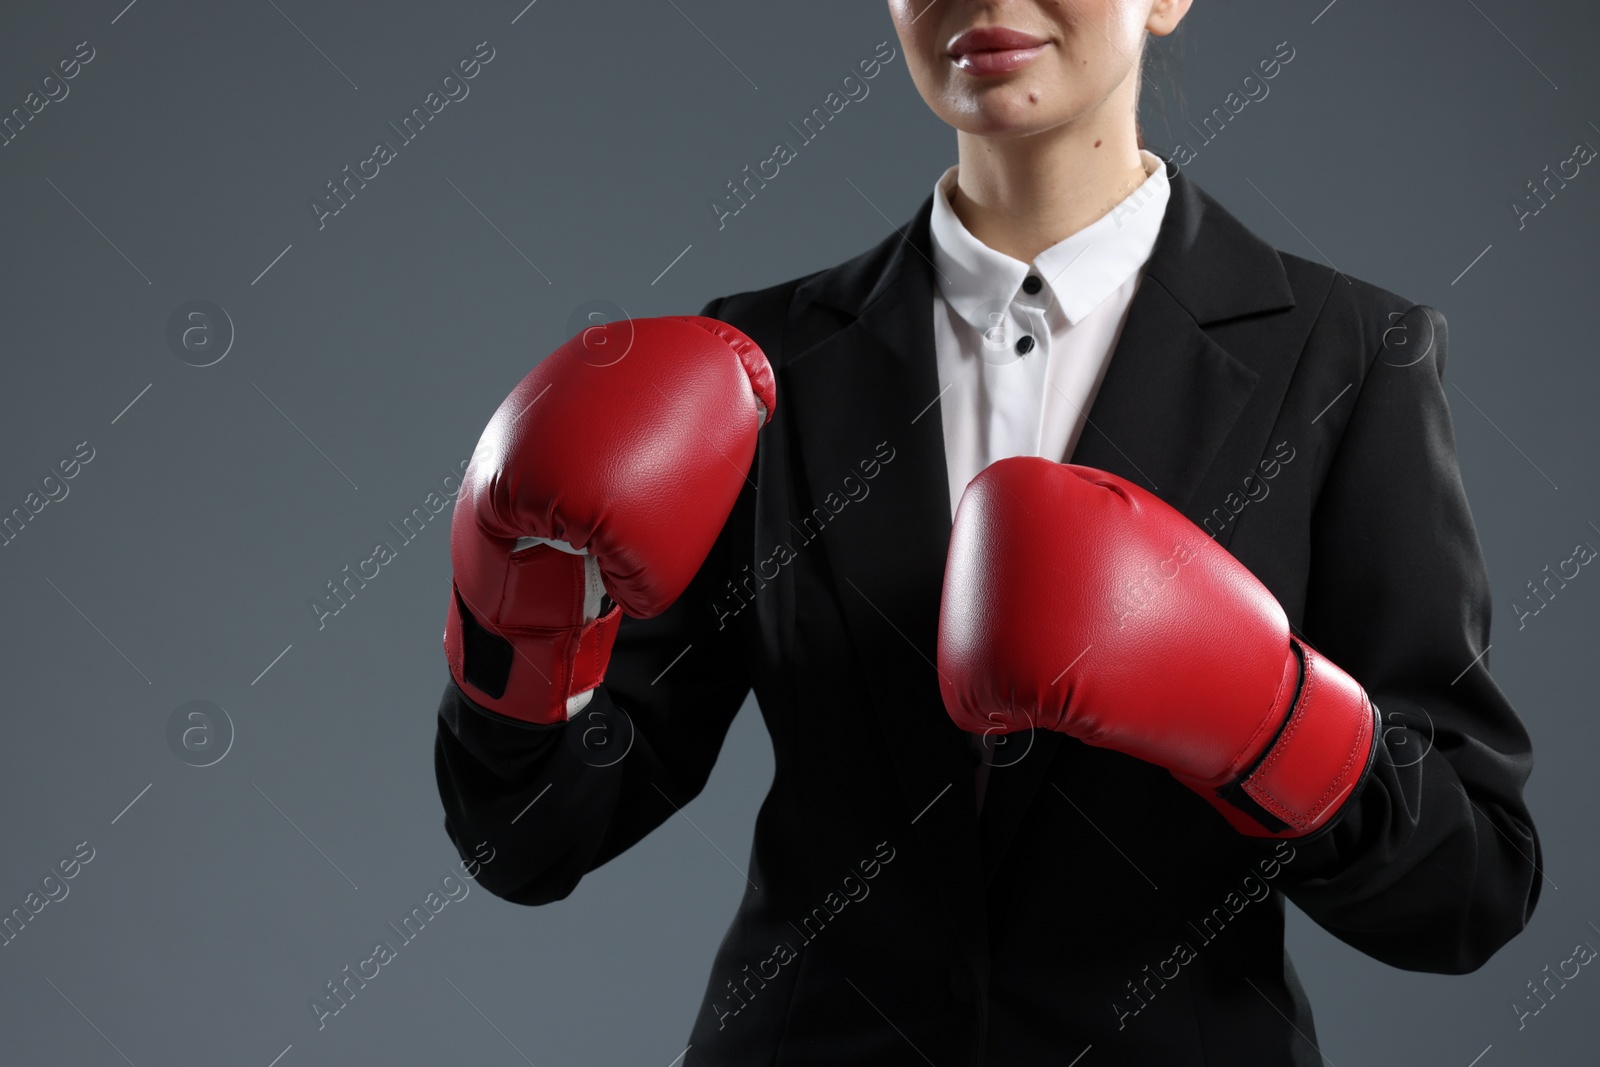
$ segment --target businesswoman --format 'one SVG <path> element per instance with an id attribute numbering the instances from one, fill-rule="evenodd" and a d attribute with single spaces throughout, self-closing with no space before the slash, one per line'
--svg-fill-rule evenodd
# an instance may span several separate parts
<path id="1" fill-rule="evenodd" d="M 859 255 L 826 271 L 710 301 L 701 315 L 621 322 L 588 330 L 543 361 L 506 400 L 484 433 L 457 500 L 436 764 L 447 832 L 463 853 L 488 840 L 498 857 L 478 877 L 496 895 L 531 906 L 559 899 L 694 798 L 705 784 L 732 717 L 753 689 L 773 743 L 776 775 L 757 818 L 746 893 L 716 956 L 685 1062 L 692 1065 L 1066 1064 L 1092 1047 L 1091 1064 L 1320 1064 L 1310 1009 L 1282 942 L 1286 898 L 1343 941 L 1395 967 L 1457 974 L 1477 967 L 1526 924 L 1537 899 L 1539 844 L 1521 792 L 1532 761 L 1527 733 L 1487 671 L 1490 594 L 1457 463 L 1444 391 L 1445 324 L 1438 312 L 1268 245 L 1139 139 L 1134 115 L 1145 41 L 1177 27 L 1188 0 L 890 0 L 901 52 L 926 103 L 956 130 L 957 157 L 912 218 Z"/>

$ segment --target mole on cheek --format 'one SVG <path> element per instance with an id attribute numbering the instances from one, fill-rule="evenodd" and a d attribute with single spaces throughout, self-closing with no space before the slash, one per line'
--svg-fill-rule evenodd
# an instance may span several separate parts
<path id="1" fill-rule="evenodd" d="M 1033 103 L 1037 103 L 1039 98 L 1037 91 L 1030 91 L 1029 96 L 1029 100 Z"/>
<path id="2" fill-rule="evenodd" d="M 1097 148 L 1101 146 L 1102 141 L 1097 139 L 1094 143 L 1093 147 Z"/>

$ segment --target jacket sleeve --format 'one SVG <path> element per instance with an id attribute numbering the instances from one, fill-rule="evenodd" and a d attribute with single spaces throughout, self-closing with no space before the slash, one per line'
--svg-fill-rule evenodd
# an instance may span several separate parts
<path id="1" fill-rule="evenodd" d="M 584 709 L 566 723 L 539 726 L 511 719 L 476 705 L 449 679 L 439 706 L 435 750 L 436 780 L 445 814 L 445 830 L 464 860 L 485 840 L 493 849 L 492 860 L 483 862 L 476 881 L 495 895 L 519 904 L 537 905 L 569 896 L 583 875 L 625 851 L 695 797 L 704 787 L 730 724 L 751 689 L 735 629 L 717 608 L 725 583 L 733 577 L 730 521 L 682 596 L 653 620 L 622 617 L 604 680 Z M 754 505 L 749 478 L 733 510 Z M 715 299 L 700 313 L 715 318 L 721 301 Z"/>
<path id="2" fill-rule="evenodd" d="M 1381 350 L 1365 377 L 1313 511 L 1310 577 L 1303 626 L 1305 639 L 1363 684 L 1383 720 L 1381 743 L 1368 778 L 1329 829 L 1303 843 L 1283 885 L 1287 896 L 1326 930 L 1372 957 L 1405 969 L 1445 973 L 1474 971 L 1528 923 L 1543 879 L 1540 844 L 1522 793 L 1532 762 L 1530 736 L 1489 673 L 1490 596 L 1485 563 L 1462 484 L 1443 382 L 1447 325 L 1437 311 L 1417 304 L 1399 322 L 1418 349 L 1424 336 L 1434 341 L 1422 357 Z"/>

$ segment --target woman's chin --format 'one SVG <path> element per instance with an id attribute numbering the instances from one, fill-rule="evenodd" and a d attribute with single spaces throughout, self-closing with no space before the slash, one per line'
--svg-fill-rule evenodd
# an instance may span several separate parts
<path id="1" fill-rule="evenodd" d="M 993 84 L 978 92 L 963 93 L 952 100 L 946 112 L 952 125 L 963 132 L 990 137 L 1007 137 L 1024 136 L 1051 128 L 1071 118 L 1071 108 L 1062 106 L 1060 94 L 1052 94 L 1034 84 L 1019 80 L 1006 84 Z"/>
<path id="2" fill-rule="evenodd" d="M 1058 126 L 1064 117 L 1045 112 L 1024 95 L 1020 102 L 987 100 L 967 109 L 958 116 L 959 120 L 952 124 L 964 133 L 998 139 L 1025 137 Z"/>

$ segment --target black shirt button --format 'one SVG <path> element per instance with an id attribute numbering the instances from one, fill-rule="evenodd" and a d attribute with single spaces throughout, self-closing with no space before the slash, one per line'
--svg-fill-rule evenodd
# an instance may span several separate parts
<path id="1" fill-rule="evenodd" d="M 1029 335 L 1023 335 L 1017 341 L 1015 345 L 1015 349 L 1019 354 L 1024 355 L 1031 351 L 1034 346 L 1034 339 Z"/>
<path id="2" fill-rule="evenodd" d="M 1029 274 L 1025 279 L 1022 285 L 1024 292 L 1030 295 L 1037 294 L 1042 287 L 1042 280 L 1036 275 Z"/>

